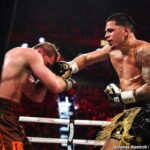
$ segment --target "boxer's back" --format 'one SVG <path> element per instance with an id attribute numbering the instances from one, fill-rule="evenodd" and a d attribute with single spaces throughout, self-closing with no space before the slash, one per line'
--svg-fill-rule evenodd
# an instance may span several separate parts
<path id="1" fill-rule="evenodd" d="M 29 71 L 27 65 L 27 61 L 25 60 L 24 53 L 26 53 L 23 48 L 14 48 L 6 53 L 3 66 L 1 78 L 0 89 L 0 97 L 3 98 L 4 98 L 18 102 L 20 101 L 22 90 L 23 86 L 26 81 L 28 76 L 29 76 Z"/>

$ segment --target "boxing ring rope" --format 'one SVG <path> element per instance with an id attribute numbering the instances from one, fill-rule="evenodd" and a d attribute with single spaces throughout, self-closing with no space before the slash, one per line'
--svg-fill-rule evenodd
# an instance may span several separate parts
<path id="1" fill-rule="evenodd" d="M 52 118 L 34 117 L 30 117 L 20 116 L 19 119 L 20 122 L 27 122 L 38 123 L 55 124 L 69 125 L 70 132 L 68 138 L 68 139 L 53 138 L 37 137 L 28 137 L 29 141 L 33 143 L 56 143 L 65 144 L 72 143 L 78 145 L 88 145 L 101 146 L 103 145 L 105 141 L 88 140 L 84 139 L 73 139 L 74 133 L 74 125 L 98 126 L 102 126 L 102 127 L 107 125 L 111 122 L 107 121 L 103 121 L 87 120 L 79 120 L 61 119 Z"/>
<path id="2" fill-rule="evenodd" d="M 20 116 L 19 121 L 21 122 L 25 122 L 40 123 L 44 123 L 57 124 L 61 124 L 65 125 L 63 124 L 68 124 L 70 123 L 70 119 L 60 119 L 52 118 L 36 117 L 30 117 Z M 105 126 L 110 122 L 108 121 L 103 121 L 87 120 L 74 120 L 74 124 L 77 125 L 89 125 L 93 126 L 91 125 L 96 126 Z"/>
<path id="3" fill-rule="evenodd" d="M 33 143 L 52 143 L 63 144 L 67 144 L 68 143 L 68 139 L 53 138 L 49 138 L 39 137 L 28 137 L 29 141 Z M 78 139 L 73 139 L 72 143 L 78 145 L 87 145 L 102 146 L 104 143 L 104 141 L 98 141 L 92 140 Z"/>

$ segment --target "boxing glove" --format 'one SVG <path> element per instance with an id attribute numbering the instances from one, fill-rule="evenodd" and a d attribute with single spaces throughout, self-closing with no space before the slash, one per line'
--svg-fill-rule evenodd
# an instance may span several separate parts
<path id="1" fill-rule="evenodd" d="M 43 83 L 37 78 L 33 75 L 30 75 L 29 80 L 29 82 L 34 84 L 36 87 L 40 87 L 43 86 Z"/>
<path id="2" fill-rule="evenodd" d="M 63 78 L 64 79 L 69 79 L 71 77 L 72 73 L 72 69 L 68 63 L 64 61 L 58 61 L 60 62 L 56 62 L 52 65 L 51 70 L 57 75 Z"/>
<path id="3" fill-rule="evenodd" d="M 70 97 L 74 95 L 77 91 L 77 86 L 76 82 L 72 79 L 65 79 L 66 85 L 66 89 L 61 93 L 64 95 Z"/>
<path id="4" fill-rule="evenodd" d="M 121 89 L 118 87 L 113 83 L 112 83 L 108 85 L 104 91 L 107 95 L 108 97 L 108 99 L 110 103 L 121 104 L 127 104 L 134 103 L 136 102 L 135 95 L 135 90 L 131 91 L 127 91 L 121 92 Z"/>

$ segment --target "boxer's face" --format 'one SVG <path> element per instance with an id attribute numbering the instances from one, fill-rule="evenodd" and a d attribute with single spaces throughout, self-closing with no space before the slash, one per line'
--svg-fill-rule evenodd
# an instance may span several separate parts
<path id="1" fill-rule="evenodd" d="M 43 59 L 43 61 L 46 66 L 50 66 L 54 63 L 55 59 L 55 56 L 51 54 L 49 55 L 44 52 L 43 48 L 39 48 L 38 51 L 41 55 Z"/>
<path id="2" fill-rule="evenodd" d="M 50 57 L 46 55 L 43 57 L 44 63 L 46 67 L 51 68 L 55 62 L 61 61 L 60 60 L 61 57 L 59 52 L 57 52 L 57 57 L 53 56 Z"/>
<path id="3" fill-rule="evenodd" d="M 53 63 L 55 62 L 55 56 L 54 55 L 52 56 L 44 55 L 43 57 L 44 63 L 46 66 L 50 66 L 54 64 Z"/>
<path id="4" fill-rule="evenodd" d="M 127 36 L 126 27 L 118 25 L 116 25 L 115 21 L 108 21 L 106 24 L 105 33 L 106 31 L 105 36 L 105 37 L 112 49 L 120 48 L 123 46 L 123 42 L 124 43 Z"/>

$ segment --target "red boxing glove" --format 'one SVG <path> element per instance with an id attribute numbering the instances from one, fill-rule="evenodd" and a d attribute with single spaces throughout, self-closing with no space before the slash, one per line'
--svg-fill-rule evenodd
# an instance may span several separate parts
<path id="1" fill-rule="evenodd" d="M 76 82 L 72 79 L 65 79 L 65 81 L 67 85 L 66 86 L 66 90 L 63 92 L 61 93 L 64 95 L 70 97 L 74 95 L 75 95 L 75 92 L 76 94 L 78 87 L 77 89 L 77 85 Z"/>

